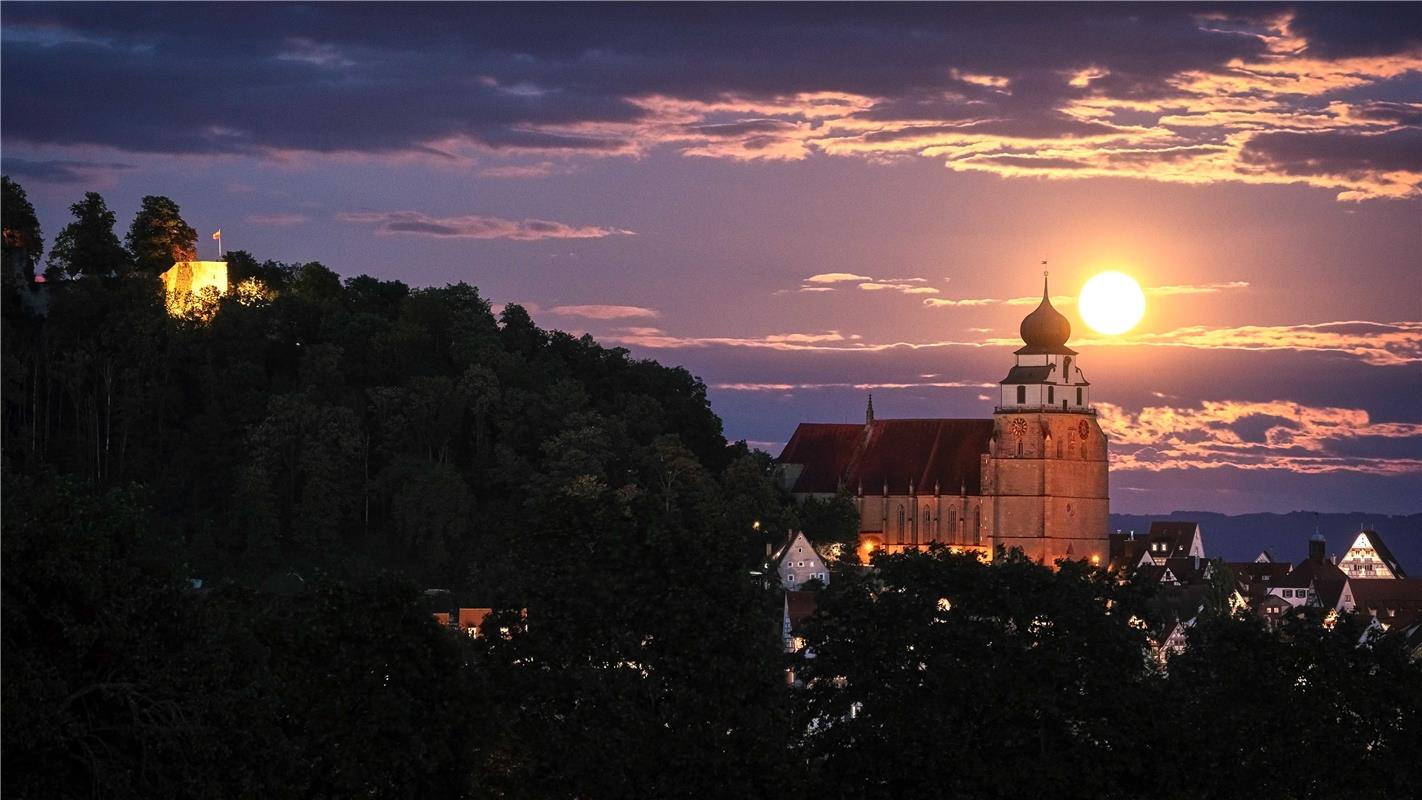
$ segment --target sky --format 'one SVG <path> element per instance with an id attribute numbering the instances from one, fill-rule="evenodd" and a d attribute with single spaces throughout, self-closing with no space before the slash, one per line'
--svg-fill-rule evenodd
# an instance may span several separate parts
<path id="1" fill-rule="evenodd" d="M 1112 448 L 1112 510 L 1422 512 L 1422 4 L 1074 5 L 663 5 L 5 4 L 0 9 L 0 162 L 28 193 L 50 242 L 86 190 L 102 192 L 124 230 L 145 194 L 173 197 L 213 258 L 217 228 L 229 249 L 425 286 L 467 281 L 495 304 L 523 303 L 542 327 L 580 333 L 700 375 L 729 436 L 777 454 L 799 421 L 861 421 L 870 391 L 878 417 L 987 417 L 1018 340 L 1018 322 L 1039 302 L 1044 259 Z M 1088 277 L 1111 268 L 1131 274 L 1146 288 L 1147 314 L 1138 328 L 1116 338 L 1092 334 L 1075 313 L 1075 297 Z"/>

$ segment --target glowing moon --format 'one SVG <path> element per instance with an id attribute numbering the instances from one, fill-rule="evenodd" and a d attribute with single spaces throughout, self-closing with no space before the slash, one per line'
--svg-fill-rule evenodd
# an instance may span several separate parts
<path id="1" fill-rule="evenodd" d="M 1097 332 L 1108 335 L 1117 335 L 1129 331 L 1142 319 L 1145 309 L 1145 297 L 1140 285 L 1132 278 L 1122 273 L 1112 271 L 1099 274 L 1089 279 L 1082 289 L 1079 299 L 1078 306 L 1081 316 L 1088 326 Z"/>

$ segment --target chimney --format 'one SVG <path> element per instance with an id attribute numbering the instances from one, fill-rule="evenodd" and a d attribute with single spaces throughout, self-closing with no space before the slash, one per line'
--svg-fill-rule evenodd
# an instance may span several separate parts
<path id="1" fill-rule="evenodd" d="M 1308 556 L 1309 560 L 1317 564 L 1321 564 L 1324 560 L 1326 546 L 1326 542 L 1321 533 L 1316 532 L 1310 539 L 1309 543 Z"/>

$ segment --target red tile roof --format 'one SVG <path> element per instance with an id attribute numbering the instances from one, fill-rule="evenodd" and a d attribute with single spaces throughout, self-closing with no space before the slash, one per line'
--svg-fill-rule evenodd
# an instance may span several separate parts
<path id="1" fill-rule="evenodd" d="M 791 491 L 799 493 L 831 493 L 843 488 L 854 493 L 862 487 L 865 494 L 883 493 L 886 484 L 891 494 L 908 494 L 910 485 L 919 493 L 932 493 L 936 487 L 943 493 L 957 494 L 960 489 L 973 496 L 981 492 L 981 455 L 986 453 L 993 433 L 993 420 L 931 419 L 875 420 L 867 425 L 801 423 L 778 459 L 783 464 L 804 465 Z"/>
<path id="2" fill-rule="evenodd" d="M 462 607 L 458 609 L 458 625 L 461 629 L 478 628 L 482 625 L 484 618 L 493 610 L 490 608 L 470 608 Z"/>
<path id="3" fill-rule="evenodd" d="M 1422 618 L 1422 579 L 1355 579 L 1348 580 L 1358 612 L 1376 615 L 1380 622 L 1389 626 L 1398 625 L 1407 627 Z"/>
<path id="4" fill-rule="evenodd" d="M 798 629 L 801 623 L 815 612 L 817 607 L 815 593 L 808 591 L 786 591 L 786 605 L 792 629 Z"/>

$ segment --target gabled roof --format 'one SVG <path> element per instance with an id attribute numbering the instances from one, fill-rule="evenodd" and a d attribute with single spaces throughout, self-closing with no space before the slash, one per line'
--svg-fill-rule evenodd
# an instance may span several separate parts
<path id="1" fill-rule="evenodd" d="M 1400 564 L 1376 531 L 1364 530 L 1359 533 L 1348 550 L 1352 550 L 1358 544 L 1360 539 L 1364 540 L 1375 552 L 1379 559 L 1383 561 L 1397 578 L 1405 578 L 1406 575 Z"/>
<path id="2" fill-rule="evenodd" d="M 1284 588 L 1306 588 L 1313 586 L 1322 594 L 1321 584 L 1340 584 L 1347 580 L 1347 574 L 1329 561 L 1315 561 L 1311 559 L 1306 559 L 1272 585 Z"/>
<path id="3" fill-rule="evenodd" d="M 892 419 L 873 421 L 865 425 L 801 423 L 779 457 L 781 464 L 796 464 L 804 466 L 790 491 L 797 493 L 833 493 L 843 488 L 855 493 L 861 488 L 866 495 L 882 493 L 887 485 L 890 494 L 908 494 L 910 486 L 919 494 L 932 494 L 936 486 L 943 494 L 957 494 L 961 489 L 974 496 L 981 492 L 981 455 L 987 452 L 994 425 L 992 419 Z"/>
<path id="4" fill-rule="evenodd" d="M 800 423 L 778 458 L 781 464 L 802 464 L 803 468 L 791 490 L 795 492 L 818 492 L 831 493 L 839 491 L 866 437 L 866 424 Z"/>
<path id="5" fill-rule="evenodd" d="M 1256 562 L 1231 562 L 1227 564 L 1235 578 L 1236 586 L 1243 595 L 1252 602 L 1262 599 L 1268 592 L 1269 587 L 1276 585 L 1292 571 L 1293 565 L 1281 562 Z"/>
<path id="6" fill-rule="evenodd" d="M 1155 582 L 1176 583 L 1183 585 L 1198 585 L 1204 583 L 1204 573 L 1209 564 L 1208 560 L 1186 557 L 1167 558 L 1164 564 L 1158 566 L 1152 563 L 1140 566 L 1136 573 L 1144 580 Z"/>
<path id="7" fill-rule="evenodd" d="M 807 552 L 802 558 L 807 559 L 812 558 L 824 563 L 818 552 L 805 536 L 804 532 L 795 532 L 789 538 L 771 557 L 772 564 L 777 568 L 791 555 L 791 548 L 798 542 L 803 542 L 803 546 Z"/>
<path id="8" fill-rule="evenodd" d="M 1163 521 L 1152 522 L 1147 538 L 1151 543 L 1164 543 L 1168 546 L 1165 552 L 1167 557 L 1181 556 L 1188 555 L 1190 548 L 1198 529 L 1198 523 L 1185 521 L 1181 522 Z"/>

